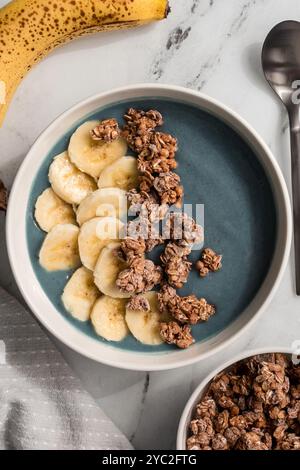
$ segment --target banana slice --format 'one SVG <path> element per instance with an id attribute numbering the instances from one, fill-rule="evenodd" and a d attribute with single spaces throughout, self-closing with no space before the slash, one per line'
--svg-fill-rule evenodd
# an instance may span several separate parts
<path id="1" fill-rule="evenodd" d="M 118 240 L 122 235 L 122 231 L 124 224 L 118 219 L 110 217 L 96 217 L 86 222 L 81 226 L 78 239 L 79 251 L 82 264 L 87 268 L 93 271 L 100 254 L 102 248 L 108 244 L 113 240 Z"/>
<path id="2" fill-rule="evenodd" d="M 42 267 L 48 271 L 52 271 L 67 270 L 77 268 L 80 264 L 80 260 L 78 248 L 78 240 L 79 228 L 72 224 L 62 224 L 54 226 L 46 236 L 41 248 L 39 255 L 39 260 Z"/>
<path id="3" fill-rule="evenodd" d="M 77 222 L 81 225 L 85 222 L 97 216 L 106 217 L 106 216 L 118 218 L 119 219 L 127 213 L 127 201 L 126 192 L 118 188 L 105 188 L 103 189 L 99 189 L 91 194 L 86 198 L 82 202 L 79 206 L 77 212 Z"/>
<path id="4" fill-rule="evenodd" d="M 163 314 L 159 312 L 157 297 L 157 293 L 153 291 L 142 294 L 149 302 L 150 306 L 150 312 L 144 312 L 131 310 L 127 308 L 126 311 L 126 320 L 128 327 L 130 331 L 137 340 L 144 344 L 149 345 L 158 345 L 163 343 L 159 333 L 159 326 L 160 322 L 164 321 L 168 321 L 169 317 L 167 314 Z"/>
<path id="5" fill-rule="evenodd" d="M 38 198 L 35 207 L 35 219 L 40 228 L 46 232 L 48 232 L 55 226 L 59 224 L 76 224 L 76 220 L 74 211 L 71 205 L 68 204 L 55 194 L 52 188 L 47 188 Z"/>
<path id="6" fill-rule="evenodd" d="M 119 272 L 127 268 L 127 263 L 118 257 L 116 253 L 119 248 L 120 250 L 120 243 L 116 242 L 112 242 L 103 248 L 101 252 L 95 267 L 94 274 L 94 281 L 99 290 L 104 293 L 104 294 L 114 298 L 128 298 L 132 296 L 127 293 L 122 292 L 116 287 L 116 282 Z"/>
<path id="7" fill-rule="evenodd" d="M 96 183 L 91 177 L 78 170 L 76 166 L 71 163 L 67 152 L 63 152 L 63 153 L 55 157 L 49 168 L 49 180 L 53 190 L 56 194 L 66 202 L 72 204 L 80 204 L 83 199 L 96 189 Z"/>
<path id="8" fill-rule="evenodd" d="M 116 160 L 126 154 L 127 148 L 126 142 L 122 137 L 110 143 L 96 141 L 92 139 L 90 133 L 99 123 L 99 121 L 88 121 L 79 127 L 71 137 L 68 150 L 70 159 L 79 169 L 95 178 L 98 178 L 102 170 Z"/>
<path id="9" fill-rule="evenodd" d="M 96 301 L 91 314 L 91 321 L 97 334 L 109 341 L 122 341 L 127 335 L 129 331 L 125 319 L 125 315 L 126 299 L 116 299 L 105 295 Z"/>
<path id="10" fill-rule="evenodd" d="M 83 322 L 88 320 L 90 316 L 93 305 L 100 294 L 94 283 L 93 273 L 84 267 L 81 267 L 76 270 L 66 285 L 62 297 L 62 301 L 66 310 L 75 318 Z"/>
<path id="11" fill-rule="evenodd" d="M 98 187 L 101 188 L 116 187 L 128 191 L 138 187 L 138 182 L 139 174 L 137 166 L 137 159 L 128 155 L 117 160 L 113 163 L 105 168 L 101 173 L 98 182 Z"/>

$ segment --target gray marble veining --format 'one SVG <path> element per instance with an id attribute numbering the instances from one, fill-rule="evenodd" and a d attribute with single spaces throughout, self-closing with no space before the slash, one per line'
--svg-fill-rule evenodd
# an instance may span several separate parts
<path id="1" fill-rule="evenodd" d="M 17 91 L 4 124 L 0 131 L 0 177 L 10 186 L 23 159 L 31 145 L 39 134 L 53 119 L 67 108 L 90 95 L 119 86 L 141 82 L 153 82 L 170 83 L 192 87 L 220 100 L 240 114 L 261 134 L 274 153 L 290 187 L 289 138 L 285 113 L 265 82 L 260 67 L 260 49 L 266 34 L 277 22 L 287 19 L 300 20 L 300 6 L 298 0 L 195 0 L 171 0 L 172 11 L 167 21 L 135 30 L 92 36 L 75 41 L 52 53 L 27 76 Z M 189 396 L 197 384 L 210 370 L 239 351 L 260 346 L 290 346 L 294 340 L 300 339 L 299 299 L 294 294 L 292 256 L 284 279 L 274 299 L 262 318 L 229 348 L 205 361 L 178 371 L 148 373 L 119 370 L 95 363 L 79 355 L 55 340 L 56 343 L 88 389 L 107 413 L 126 434 L 138 449 L 171 449 L 174 445 L 179 417 Z M 4 216 L 0 213 L 0 283 L 14 293 L 18 293 L 8 262 L 4 239 Z M 7 2 L 0 0 L 0 7 Z"/>

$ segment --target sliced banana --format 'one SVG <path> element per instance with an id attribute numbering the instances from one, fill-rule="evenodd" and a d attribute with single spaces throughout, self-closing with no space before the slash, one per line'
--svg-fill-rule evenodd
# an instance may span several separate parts
<path id="1" fill-rule="evenodd" d="M 122 235 L 122 231 L 124 224 L 118 219 L 110 217 L 96 217 L 86 222 L 81 226 L 78 239 L 79 251 L 82 264 L 87 268 L 93 271 L 102 249 L 113 240 L 118 240 Z"/>
<path id="2" fill-rule="evenodd" d="M 160 336 L 159 330 L 159 326 L 160 322 L 165 321 L 169 319 L 167 314 L 160 313 L 158 306 L 157 293 L 153 291 L 144 294 L 141 294 L 149 301 L 150 307 L 150 311 L 147 312 L 130 310 L 127 307 L 126 312 L 126 320 L 128 327 L 130 331 L 137 340 L 144 344 L 149 345 L 158 345 L 164 343 Z"/>
<path id="3" fill-rule="evenodd" d="M 93 273 L 84 267 L 79 267 L 69 280 L 65 287 L 62 297 L 62 301 L 66 310 L 75 318 L 83 322 L 89 320 L 93 305 L 100 294 L 94 283 Z"/>
<path id="4" fill-rule="evenodd" d="M 77 216 L 77 222 L 81 225 L 85 222 L 97 216 L 105 217 L 107 216 L 121 219 L 127 212 L 127 202 L 126 191 L 116 188 L 103 188 L 95 191 L 82 201 L 78 208 L 76 216 Z"/>
<path id="5" fill-rule="evenodd" d="M 99 123 L 99 121 L 88 121 L 79 127 L 71 137 L 68 150 L 71 161 L 82 171 L 90 175 L 95 178 L 98 178 L 102 170 L 116 160 L 126 154 L 127 148 L 126 142 L 122 137 L 112 142 L 108 143 L 92 140 L 90 133 Z"/>
<path id="6" fill-rule="evenodd" d="M 94 274 L 94 281 L 100 291 L 109 296 L 115 298 L 128 298 L 132 295 L 122 292 L 116 287 L 116 282 L 119 272 L 127 268 L 127 263 L 117 256 L 116 252 L 120 249 L 120 243 L 116 242 L 112 242 L 103 248 L 101 252 L 98 260 L 95 267 Z"/>
<path id="7" fill-rule="evenodd" d="M 78 169 L 70 160 L 67 152 L 63 152 L 63 153 L 55 157 L 49 168 L 49 180 L 53 190 L 56 194 L 66 202 L 72 204 L 80 204 L 83 199 L 96 189 L 96 183 L 90 176 L 78 170 Z"/>
<path id="8" fill-rule="evenodd" d="M 120 158 L 110 165 L 105 168 L 101 173 L 98 182 L 98 187 L 103 188 L 116 187 L 128 191 L 138 187 L 139 180 L 139 174 L 137 166 L 137 158 L 129 156 L 124 157 Z"/>
<path id="9" fill-rule="evenodd" d="M 91 317 L 91 321 L 97 334 L 109 341 L 122 341 L 127 335 L 129 331 L 125 319 L 125 310 L 127 299 L 116 299 L 105 295 L 97 300 L 92 310 Z"/>
<path id="10" fill-rule="evenodd" d="M 80 261 L 78 246 L 78 239 L 79 229 L 76 225 L 70 224 L 60 224 L 52 228 L 45 238 L 39 254 L 39 260 L 42 267 L 48 271 L 52 271 L 67 270 L 76 268 L 81 264 Z"/>
<path id="11" fill-rule="evenodd" d="M 35 219 L 40 228 L 46 232 L 48 232 L 55 226 L 59 224 L 76 224 L 76 220 L 74 211 L 71 205 L 68 204 L 55 194 L 52 188 L 47 188 L 38 198 L 36 202 L 35 209 Z"/>

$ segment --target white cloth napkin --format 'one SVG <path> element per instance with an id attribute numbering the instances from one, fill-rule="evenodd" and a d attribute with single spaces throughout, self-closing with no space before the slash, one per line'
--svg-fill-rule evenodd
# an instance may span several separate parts
<path id="1" fill-rule="evenodd" d="M 83 388 L 78 378 L 75 377 L 61 355 L 39 325 L 25 309 L 12 297 L 0 287 L 0 449 L 80 449 L 123 450 L 132 449 L 130 443 L 106 416 Z"/>

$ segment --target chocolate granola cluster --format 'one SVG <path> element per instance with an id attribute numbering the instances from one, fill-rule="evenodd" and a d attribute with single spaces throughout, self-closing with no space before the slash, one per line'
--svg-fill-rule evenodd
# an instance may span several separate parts
<path id="1" fill-rule="evenodd" d="M 207 248 L 202 251 L 201 259 L 196 263 L 195 267 L 199 272 L 200 277 L 206 277 L 209 273 L 210 272 L 215 272 L 221 269 L 222 265 L 222 255 L 215 253 L 211 248 Z"/>
<path id="2" fill-rule="evenodd" d="M 91 138 L 96 141 L 111 142 L 119 138 L 120 134 L 120 131 L 118 123 L 116 119 L 110 118 L 112 119 L 107 119 L 100 122 L 95 128 L 91 130 Z"/>
<path id="3" fill-rule="evenodd" d="M 229 369 L 217 375 L 211 383 L 203 399 L 198 403 L 193 419 L 190 424 L 190 434 L 187 440 L 187 449 L 194 450 L 300 450 L 300 365 L 294 365 L 286 355 L 278 353 L 257 356 L 238 362 Z"/>
<path id="4" fill-rule="evenodd" d="M 174 288 L 181 288 L 187 281 L 192 265 L 188 258 L 192 249 L 192 245 L 203 240 L 203 230 L 194 220 L 185 213 L 177 212 L 170 213 L 170 206 L 182 206 L 183 188 L 178 174 L 173 171 L 177 166 L 175 157 L 178 146 L 176 138 L 170 135 L 156 130 L 163 124 L 162 114 L 155 110 L 144 111 L 130 108 L 124 117 L 126 123 L 121 133 L 131 149 L 137 153 L 138 168 L 141 173 L 138 190 L 134 189 L 128 192 L 129 214 L 137 217 L 127 224 L 126 238 L 121 242 L 121 256 L 127 261 L 128 267 L 119 274 L 116 284 L 121 291 L 135 295 L 128 305 L 140 311 L 146 310 L 146 301 L 141 294 L 160 284 L 163 286 L 158 294 L 161 312 L 168 312 L 172 321 L 161 324 L 160 333 L 163 340 L 170 344 L 174 344 L 181 348 L 186 348 L 194 342 L 189 325 L 205 321 L 215 312 L 215 308 L 202 298 L 198 299 L 196 296 L 180 297 Z M 156 265 L 145 257 L 157 245 L 165 243 L 164 250 L 160 257 L 162 267 Z M 160 234 L 160 222 L 162 226 L 162 238 Z"/>
<path id="5" fill-rule="evenodd" d="M 189 324 L 194 325 L 201 322 L 207 321 L 215 312 L 215 307 L 211 305 L 203 298 L 198 299 L 195 295 L 191 295 L 183 297 L 176 294 L 176 290 L 168 285 L 166 283 L 161 289 L 158 295 L 158 299 L 160 311 L 163 312 L 167 311 L 175 320 L 182 324 Z"/>

